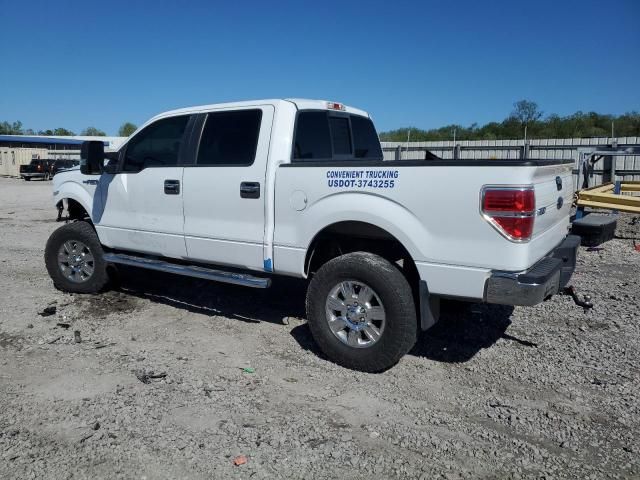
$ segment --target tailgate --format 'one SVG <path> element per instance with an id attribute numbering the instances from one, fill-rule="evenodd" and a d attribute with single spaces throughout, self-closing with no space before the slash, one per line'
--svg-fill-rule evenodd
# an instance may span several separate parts
<path id="1" fill-rule="evenodd" d="M 536 250 L 548 252 L 561 242 L 567 233 L 574 192 L 571 163 L 570 164 L 552 165 L 538 166 L 533 176 L 536 204 L 536 216 L 531 244 L 535 244 Z"/>
<path id="2" fill-rule="evenodd" d="M 520 260 L 516 263 L 525 268 L 529 268 L 556 247 L 567 235 L 570 226 L 571 206 L 573 202 L 573 182 L 572 171 L 573 165 L 568 163 L 563 164 L 536 166 L 531 179 L 534 187 L 536 198 L 536 215 L 533 227 L 533 235 L 530 241 L 524 244 L 519 256 Z"/>

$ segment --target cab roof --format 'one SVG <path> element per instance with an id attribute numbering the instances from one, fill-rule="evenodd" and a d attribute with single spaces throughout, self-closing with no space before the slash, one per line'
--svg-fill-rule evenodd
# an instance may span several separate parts
<path id="1" fill-rule="evenodd" d="M 294 104 L 298 110 L 306 110 L 310 109 L 317 110 L 332 110 L 329 105 L 334 104 L 338 104 L 344 107 L 343 111 L 354 114 L 369 117 L 367 112 L 336 102 L 324 100 L 289 98 L 285 99 L 266 99 L 223 103 L 195 106 L 172 110 L 161 113 L 155 116 L 146 123 L 165 117 L 186 114 L 200 113 L 217 109 L 223 109 L 241 107 L 247 107 L 265 105 L 277 105 L 285 102 Z"/>

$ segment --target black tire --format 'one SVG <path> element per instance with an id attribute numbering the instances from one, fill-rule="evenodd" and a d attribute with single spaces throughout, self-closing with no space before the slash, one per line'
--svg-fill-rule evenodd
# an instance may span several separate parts
<path id="1" fill-rule="evenodd" d="M 314 339 L 323 353 L 332 361 L 347 368 L 367 372 L 378 372 L 386 370 L 397 363 L 415 344 L 417 337 L 417 323 L 416 310 L 411 287 L 403 274 L 392 263 L 381 257 L 367 252 L 354 252 L 332 259 L 320 268 L 311 281 L 307 291 L 306 303 L 308 322 Z M 333 288 L 342 282 L 350 280 L 363 283 L 373 289 L 383 305 L 386 316 L 384 329 L 378 340 L 373 344 L 365 348 L 358 348 L 347 345 L 332 332 L 327 319 L 326 302 Z"/>
<path id="2" fill-rule="evenodd" d="M 62 226 L 54 231 L 48 240 L 45 249 L 45 262 L 47 270 L 56 288 L 63 291 L 77 293 L 95 293 L 104 289 L 108 282 L 107 265 L 103 258 L 103 250 L 95 231 L 89 223 L 84 221 L 79 221 Z M 58 260 L 58 255 L 63 244 L 70 241 L 82 242 L 86 246 L 93 258 L 93 271 L 85 280 L 73 282 L 64 275 Z"/>
<path id="3" fill-rule="evenodd" d="M 25 182 L 26 181 L 30 181 L 32 179 L 29 177 L 24 177 Z"/>

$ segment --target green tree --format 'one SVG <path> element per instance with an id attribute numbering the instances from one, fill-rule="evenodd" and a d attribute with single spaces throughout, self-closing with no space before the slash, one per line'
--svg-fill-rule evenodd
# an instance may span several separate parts
<path id="1" fill-rule="evenodd" d="M 105 132 L 94 127 L 89 127 L 84 130 L 81 133 L 82 136 L 106 136 Z"/>
<path id="2" fill-rule="evenodd" d="M 127 137 L 131 135 L 137 128 L 138 127 L 134 124 L 130 122 L 124 122 L 120 127 L 118 133 L 119 136 L 123 137 Z"/>
<path id="3" fill-rule="evenodd" d="M 535 102 L 527 100 L 521 100 L 514 103 L 514 109 L 511 115 L 513 117 L 520 121 L 523 126 L 530 124 L 539 120 L 542 118 L 543 112 L 539 110 L 538 104 Z"/>
<path id="4" fill-rule="evenodd" d="M 53 130 L 53 135 L 60 136 L 73 136 L 76 134 L 72 131 L 68 130 L 65 128 L 57 128 Z"/>
<path id="5" fill-rule="evenodd" d="M 427 130 L 412 127 L 399 129 L 380 133 L 381 141 L 407 142 L 407 131 L 411 130 L 411 141 L 430 141 L 453 140 L 453 131 L 456 130 L 456 140 L 472 140 L 521 139 L 523 135 L 523 128 L 527 124 L 527 138 L 573 138 L 610 137 L 612 122 L 614 126 L 614 136 L 619 137 L 629 137 L 640 136 L 640 113 L 636 111 L 628 112 L 621 115 L 613 115 L 579 111 L 564 117 L 555 114 L 551 114 L 544 118 L 536 103 L 524 100 L 513 105 L 517 108 L 502 122 L 490 122 L 481 126 L 472 123 L 469 127 L 453 125 Z"/>
<path id="6" fill-rule="evenodd" d="M 10 123 L 6 121 L 0 122 L 0 134 L 11 135 L 23 135 L 23 129 L 22 122 L 17 121 Z"/>

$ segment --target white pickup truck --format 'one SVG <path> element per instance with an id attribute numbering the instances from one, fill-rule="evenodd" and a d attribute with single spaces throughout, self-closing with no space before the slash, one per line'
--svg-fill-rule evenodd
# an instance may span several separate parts
<path id="1" fill-rule="evenodd" d="M 171 111 L 156 116 L 137 130 L 115 154 L 105 154 L 102 142 L 85 142 L 80 167 L 54 177 L 54 204 L 68 221 L 51 235 L 45 251 L 46 267 L 56 287 L 68 292 L 97 293 L 109 283 L 108 266 L 122 264 L 265 289 L 275 274 L 308 279 L 307 316 L 312 334 L 322 351 L 333 361 L 353 369 L 376 372 L 393 366 L 416 342 L 417 334 L 437 322 L 441 297 L 510 305 L 534 305 L 563 290 L 573 273 L 579 238 L 568 234 L 573 188 L 570 161 L 548 160 L 419 160 L 385 161 L 373 123 L 366 112 L 334 102 L 297 99 L 279 99 L 209 105 Z"/>

